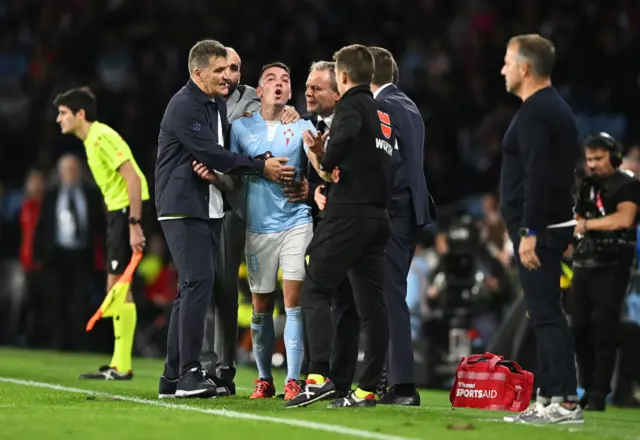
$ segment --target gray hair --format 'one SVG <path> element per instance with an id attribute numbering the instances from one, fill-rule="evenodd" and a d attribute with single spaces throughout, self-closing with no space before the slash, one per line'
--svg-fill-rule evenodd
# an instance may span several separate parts
<path id="1" fill-rule="evenodd" d="M 331 61 L 317 61 L 312 63 L 310 67 L 309 72 L 310 73 L 314 71 L 325 72 L 323 71 L 329 72 L 330 82 L 330 86 L 332 90 L 336 93 L 338 93 L 338 91 L 335 73 L 335 63 Z"/>
<path id="2" fill-rule="evenodd" d="M 190 50 L 188 58 L 188 64 L 189 74 L 191 75 L 194 69 L 203 69 L 209 66 L 212 57 L 227 57 L 227 49 L 220 42 L 213 40 L 203 40 L 196 43 Z"/>

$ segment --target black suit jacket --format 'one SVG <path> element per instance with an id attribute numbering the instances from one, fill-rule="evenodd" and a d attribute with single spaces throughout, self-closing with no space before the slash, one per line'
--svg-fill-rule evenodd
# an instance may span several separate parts
<path id="1" fill-rule="evenodd" d="M 423 168 L 424 158 L 425 125 L 420 112 L 414 102 L 403 92 L 394 85 L 389 85 L 380 91 L 376 98 L 390 115 L 397 135 L 401 159 L 394 177 L 394 187 L 392 193 L 390 208 L 390 212 L 392 216 L 394 204 L 403 202 L 410 196 L 415 214 L 415 221 L 417 226 L 425 226 L 436 220 L 435 206 L 428 192 Z"/>
<path id="2" fill-rule="evenodd" d="M 58 257 L 56 243 L 56 226 L 57 204 L 60 187 L 56 186 L 47 191 L 42 202 L 40 217 L 36 226 L 34 245 L 34 259 L 45 267 L 50 265 Z M 87 184 L 82 184 L 81 188 L 84 194 L 87 207 L 87 244 L 83 251 L 86 255 L 85 260 L 89 268 L 94 263 L 94 257 L 93 253 L 97 245 L 101 245 L 104 240 L 106 225 L 105 214 L 106 210 L 100 192 L 95 188 Z"/>
<path id="3" fill-rule="evenodd" d="M 227 174 L 250 174 L 261 175 L 264 169 L 264 161 L 232 153 L 220 145 L 220 139 L 224 139 L 229 130 L 226 103 L 223 97 L 218 97 L 213 101 L 196 86 L 190 79 L 171 99 L 166 109 L 160 127 L 157 158 L 155 170 L 155 199 L 157 215 L 162 216 L 179 214 L 208 220 L 209 184 L 198 177 L 191 166 L 194 160 L 204 164 L 210 170 L 215 170 Z M 220 114 L 222 133 L 218 132 L 218 113 Z"/>

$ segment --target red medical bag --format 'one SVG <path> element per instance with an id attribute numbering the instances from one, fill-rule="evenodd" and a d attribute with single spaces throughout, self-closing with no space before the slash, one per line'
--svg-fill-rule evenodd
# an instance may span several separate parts
<path id="1" fill-rule="evenodd" d="M 503 357 L 488 352 L 484 354 L 473 355 L 463 358 L 457 367 L 456 376 L 450 394 L 450 401 L 453 407 L 461 407 L 493 410 L 524 411 L 529 405 L 533 393 L 534 375 L 530 372 L 524 370 L 514 361 L 505 361 Z"/>

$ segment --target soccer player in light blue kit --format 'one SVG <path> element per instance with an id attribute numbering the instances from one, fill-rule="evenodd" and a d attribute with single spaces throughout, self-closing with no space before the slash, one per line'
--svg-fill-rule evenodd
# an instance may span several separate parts
<path id="1" fill-rule="evenodd" d="M 282 270 L 284 300 L 286 315 L 286 321 L 284 333 L 288 370 L 284 391 L 285 400 L 290 400 L 300 392 L 298 382 L 303 356 L 303 322 L 300 295 L 302 283 L 305 276 L 305 251 L 312 237 L 312 218 L 309 206 L 305 203 L 292 203 L 284 194 L 284 186 L 257 176 L 244 176 L 247 232 L 245 249 L 249 283 L 252 294 L 253 313 L 251 326 L 253 350 L 259 373 L 256 388 L 251 398 L 270 398 L 276 394 L 271 368 L 275 334 L 273 321 L 274 301 L 278 269 Z M 298 175 L 302 174 L 307 162 L 307 150 L 303 140 L 303 131 L 313 129 L 311 122 L 302 120 L 286 125 L 280 123 L 282 113 L 291 96 L 290 70 L 286 65 L 276 62 L 263 67 L 257 91 L 262 103 L 261 110 L 248 117 L 234 121 L 231 128 L 230 151 L 254 157 L 268 153 L 289 158 L 287 165 L 296 167 Z"/>

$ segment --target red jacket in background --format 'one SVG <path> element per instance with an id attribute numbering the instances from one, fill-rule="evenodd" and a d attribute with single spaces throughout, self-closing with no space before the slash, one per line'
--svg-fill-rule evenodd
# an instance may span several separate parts
<path id="1" fill-rule="evenodd" d="M 35 199 L 26 199 L 22 206 L 19 219 L 22 233 L 22 237 L 19 254 L 22 267 L 25 272 L 34 269 L 34 243 L 36 226 L 40 216 L 41 200 Z"/>

